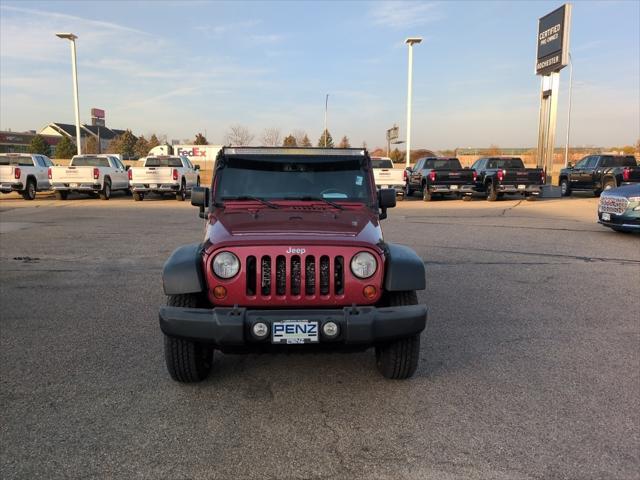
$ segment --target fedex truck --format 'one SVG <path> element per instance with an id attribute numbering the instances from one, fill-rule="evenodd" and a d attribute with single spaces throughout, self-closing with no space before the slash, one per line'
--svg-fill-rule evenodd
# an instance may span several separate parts
<path id="1" fill-rule="evenodd" d="M 219 151 L 222 149 L 223 145 L 173 145 L 173 154 L 179 156 L 185 156 L 189 158 L 192 164 L 199 164 L 203 170 L 212 170 Z"/>

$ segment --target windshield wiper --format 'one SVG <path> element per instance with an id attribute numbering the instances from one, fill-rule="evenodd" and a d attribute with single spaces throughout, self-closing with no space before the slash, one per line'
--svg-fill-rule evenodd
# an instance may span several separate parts
<path id="1" fill-rule="evenodd" d="M 244 195 L 242 196 L 232 196 L 222 197 L 221 200 L 226 201 L 224 200 L 241 201 L 250 200 L 257 201 L 271 208 L 276 209 L 280 208 L 279 206 L 273 203 L 259 197 L 253 196 Z"/>
<path id="2" fill-rule="evenodd" d="M 342 210 L 344 210 L 344 207 L 336 203 L 326 199 L 322 197 L 306 196 L 302 196 L 298 197 L 285 197 L 285 200 L 290 200 L 313 201 L 321 201 L 327 204 L 332 206 L 337 209 Z"/>

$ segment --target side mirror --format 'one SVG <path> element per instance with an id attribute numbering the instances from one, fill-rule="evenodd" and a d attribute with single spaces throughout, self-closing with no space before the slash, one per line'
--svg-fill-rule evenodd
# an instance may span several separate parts
<path id="1" fill-rule="evenodd" d="M 201 168 L 199 164 L 195 164 L 194 166 L 195 170 L 200 170 Z"/>
<path id="2" fill-rule="evenodd" d="M 387 189 L 382 189 L 378 191 L 378 201 L 381 212 L 379 215 L 380 220 L 387 218 L 387 208 L 392 208 L 396 206 L 396 191 L 392 188 Z"/>
<path id="3" fill-rule="evenodd" d="M 205 211 L 209 206 L 210 191 L 209 188 L 203 187 L 193 187 L 191 194 L 191 205 L 199 207 L 199 218 L 206 218 L 206 214 Z"/>
<path id="4" fill-rule="evenodd" d="M 130 165 L 125 165 L 125 170 L 127 171 L 131 168 Z"/>

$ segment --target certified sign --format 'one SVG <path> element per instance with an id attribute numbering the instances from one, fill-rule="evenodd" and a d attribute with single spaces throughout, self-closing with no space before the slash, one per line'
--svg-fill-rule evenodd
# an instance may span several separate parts
<path id="1" fill-rule="evenodd" d="M 555 71 L 558 71 L 568 64 L 569 46 L 569 37 L 571 14 L 571 4 L 566 4 L 538 20 L 537 51 L 535 73 L 539 75 L 547 75 Z"/>

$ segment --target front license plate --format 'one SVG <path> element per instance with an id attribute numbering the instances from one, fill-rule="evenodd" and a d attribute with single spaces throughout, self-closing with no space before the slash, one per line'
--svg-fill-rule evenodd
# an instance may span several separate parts
<path id="1" fill-rule="evenodd" d="M 609 213 L 602 213 L 602 220 L 605 221 L 610 221 L 611 219 L 611 217 Z"/>
<path id="2" fill-rule="evenodd" d="M 150 184 L 150 188 L 157 188 L 158 185 L 156 184 Z"/>
<path id="3" fill-rule="evenodd" d="M 293 344 L 316 343 L 319 341 L 318 332 L 318 322 L 312 322 L 305 320 L 284 320 L 284 321 L 272 323 L 272 343 L 277 344 Z"/>
<path id="4" fill-rule="evenodd" d="M 526 185 L 521 184 L 519 185 L 518 186 L 518 190 L 524 190 L 526 189 Z"/>
<path id="5" fill-rule="evenodd" d="M 77 188 L 78 186 L 78 184 L 76 183 L 71 183 L 68 185 L 72 188 Z"/>
<path id="6" fill-rule="evenodd" d="M 451 185 L 450 188 L 452 190 L 456 190 L 458 189 L 458 185 Z"/>

